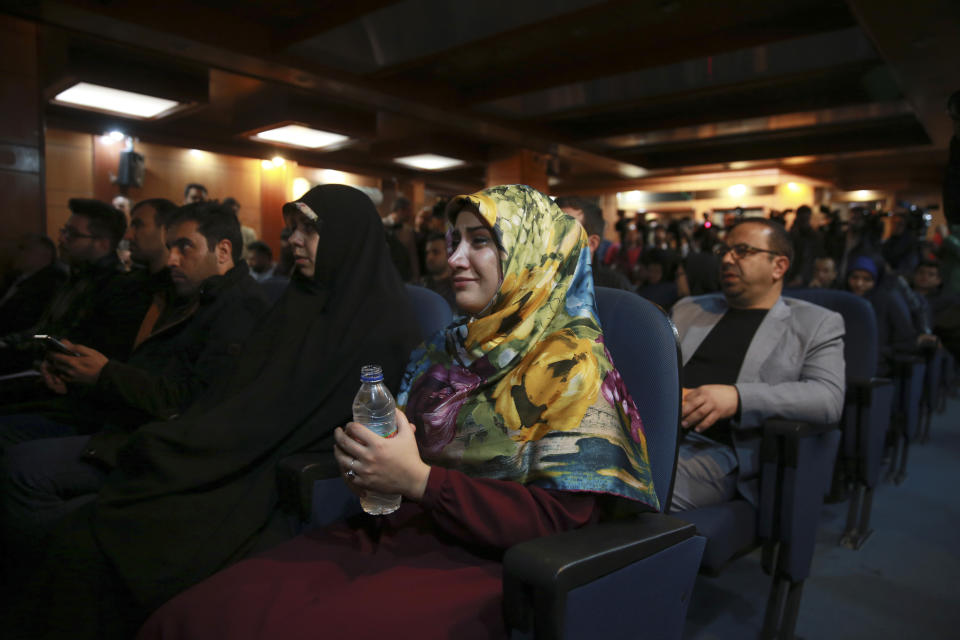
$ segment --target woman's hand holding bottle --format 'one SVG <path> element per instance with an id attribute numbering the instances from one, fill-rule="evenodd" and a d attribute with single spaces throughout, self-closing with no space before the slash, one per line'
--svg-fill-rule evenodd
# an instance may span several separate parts
<path id="1" fill-rule="evenodd" d="M 386 494 L 400 494 L 411 500 L 419 500 L 424 493 L 431 468 L 420 457 L 415 435 L 415 428 L 401 411 L 396 410 L 397 432 L 393 437 L 383 438 L 358 422 L 350 422 L 345 427 L 336 429 L 334 435 L 336 445 L 334 453 L 339 466 L 350 487 L 356 492 L 361 493 L 368 490 Z"/>

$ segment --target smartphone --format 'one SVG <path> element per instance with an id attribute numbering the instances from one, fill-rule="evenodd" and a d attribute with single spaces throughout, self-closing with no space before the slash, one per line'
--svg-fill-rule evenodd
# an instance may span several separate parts
<path id="1" fill-rule="evenodd" d="M 40 341 L 48 349 L 60 353 L 73 356 L 78 356 L 79 354 L 70 349 L 55 337 L 43 334 L 38 334 L 33 336 L 34 339 Z"/>

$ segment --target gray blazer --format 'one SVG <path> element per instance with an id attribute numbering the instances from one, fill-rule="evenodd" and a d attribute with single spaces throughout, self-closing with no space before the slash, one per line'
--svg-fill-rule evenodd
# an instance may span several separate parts
<path id="1" fill-rule="evenodd" d="M 741 494 L 756 506 L 759 500 L 759 438 L 746 436 L 737 430 L 758 427 L 765 418 L 775 417 L 825 423 L 838 423 L 842 412 L 845 389 L 845 365 L 843 349 L 844 322 L 839 314 L 805 301 L 780 297 L 761 323 L 749 346 L 737 378 L 736 386 L 740 397 L 741 411 L 739 421 L 732 425 L 733 442 L 740 467 L 738 485 Z M 729 307 L 721 293 L 682 299 L 673 308 L 672 317 L 680 336 L 684 366 Z"/>

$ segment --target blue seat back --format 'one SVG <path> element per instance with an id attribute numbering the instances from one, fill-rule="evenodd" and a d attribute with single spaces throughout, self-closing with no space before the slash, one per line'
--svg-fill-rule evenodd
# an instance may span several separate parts
<path id="1" fill-rule="evenodd" d="M 865 379 L 876 376 L 878 363 L 878 331 L 875 313 L 869 301 L 850 292 L 838 290 L 811 288 L 813 289 L 788 289 L 783 291 L 783 296 L 802 300 L 813 303 L 838 313 L 843 317 L 845 326 L 844 349 L 847 377 Z"/>
<path id="2" fill-rule="evenodd" d="M 606 345 L 637 407 L 643 422 L 656 492 L 662 508 L 666 511 L 671 493 L 677 457 L 681 392 L 680 385 L 680 355 L 678 335 L 672 322 L 663 310 L 632 292 L 596 286 L 596 300 Z"/>
<path id="3" fill-rule="evenodd" d="M 452 320 L 452 313 L 449 306 L 442 296 L 431 290 L 417 285 L 406 284 L 406 290 L 416 314 L 422 334 L 425 339 L 449 325 Z"/>

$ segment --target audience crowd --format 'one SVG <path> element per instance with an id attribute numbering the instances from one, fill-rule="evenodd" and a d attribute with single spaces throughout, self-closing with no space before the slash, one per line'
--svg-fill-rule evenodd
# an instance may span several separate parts
<path id="1" fill-rule="evenodd" d="M 960 225 L 944 226 L 928 237 L 928 218 L 918 209 L 840 211 L 806 206 L 760 218 L 735 216 L 653 222 L 618 211 L 615 242 L 608 241 L 603 211 L 590 197 L 549 198 L 527 187 L 509 186 L 443 199 L 415 214 L 410 200 L 398 196 L 383 219 L 363 192 L 341 185 L 319 186 L 285 207 L 279 255 L 239 221 L 236 199 L 212 200 L 205 185 L 190 183 L 180 200 L 74 199 L 57 243 L 36 233 L 21 238 L 12 270 L 0 284 L 0 534 L 3 544 L 3 628 L 15 637 L 124 638 L 140 629 L 141 638 L 294 637 L 304 628 L 337 620 L 373 633 L 381 619 L 358 620 L 356 604 L 372 592 L 398 595 L 374 607 L 418 612 L 436 626 L 484 635 L 502 634 L 499 556 L 513 543 L 595 522 L 609 499 L 632 511 L 661 510 L 652 486 L 643 428 L 591 313 L 595 286 L 629 290 L 672 313 L 682 352 L 682 438 L 671 510 L 683 512 L 741 497 L 756 505 L 759 441 L 750 430 L 772 416 L 829 423 L 840 420 L 844 395 L 844 323 L 841 315 L 789 296 L 793 288 L 843 289 L 870 302 L 878 322 L 879 375 L 891 373 L 896 356 L 945 350 L 960 357 Z M 397 516 L 342 525 L 295 539 L 277 501 L 276 467 L 281 458 L 306 451 L 326 452 L 335 458 L 351 490 L 401 493 L 406 501 Z M 379 439 L 349 419 L 361 364 L 379 363 L 400 407 L 397 438 Z M 421 336 L 402 283 L 433 289 L 455 310 L 453 325 L 434 336 Z M 595 457 L 573 455 L 589 436 L 608 443 Z M 412 576 L 422 576 L 417 588 L 402 596 Z M 344 579 L 342 572 L 366 575 L 364 583 Z M 496 512 L 497 525 L 476 515 Z"/>

